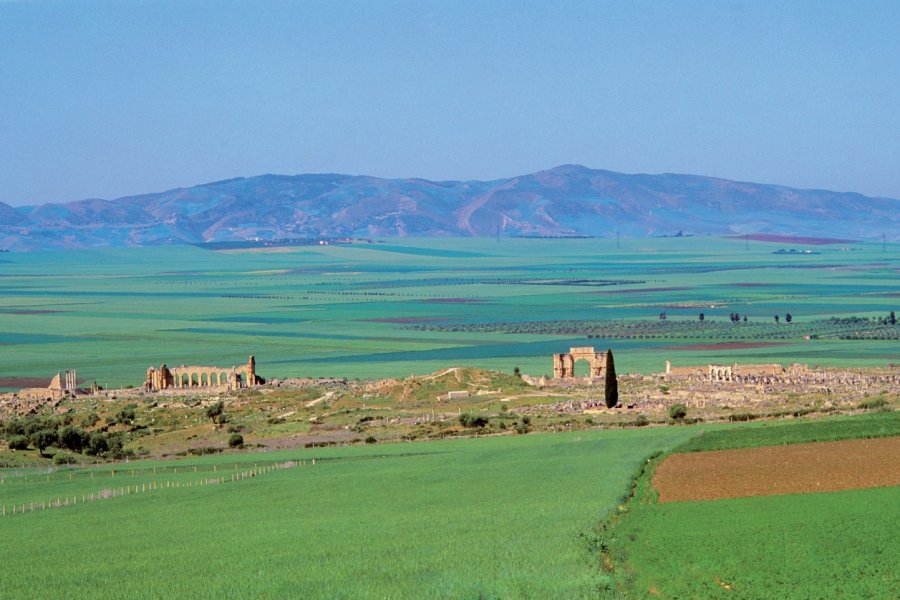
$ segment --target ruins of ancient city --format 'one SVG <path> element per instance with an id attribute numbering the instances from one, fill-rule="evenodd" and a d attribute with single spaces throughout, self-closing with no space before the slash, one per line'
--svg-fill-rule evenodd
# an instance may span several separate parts
<path id="1" fill-rule="evenodd" d="M 191 390 L 197 388 L 212 392 L 233 391 L 246 387 L 253 387 L 265 382 L 256 374 L 255 357 L 251 355 L 245 365 L 231 367 L 227 369 L 211 366 L 192 366 L 168 367 L 164 363 L 158 368 L 148 367 L 144 384 L 144 390 L 148 392 L 161 392 L 180 393 L 187 389 Z"/>
<path id="2" fill-rule="evenodd" d="M 554 353 L 551 359 L 553 377 L 521 374 L 521 379 L 533 390 L 524 395 L 545 400 L 518 409 L 523 413 L 552 412 L 579 414 L 663 413 L 676 402 L 695 409 L 726 410 L 757 409 L 793 405 L 806 399 L 826 400 L 834 404 L 851 404 L 874 394 L 900 395 L 900 364 L 877 368 L 840 368 L 811 366 L 804 364 L 740 364 L 673 365 L 668 359 L 659 373 L 616 375 L 611 349 L 600 353 L 591 347 L 573 347 L 567 352 Z M 178 396 L 207 397 L 226 395 L 245 389 L 300 388 L 323 385 L 338 389 L 349 386 L 342 378 L 287 378 L 268 382 L 257 374 L 255 356 L 250 356 L 246 364 L 227 367 L 207 366 L 148 367 L 142 387 L 105 390 L 94 383 L 80 386 L 76 369 L 62 370 L 53 376 L 48 386 L 25 388 L 15 392 L 0 394 L 0 409 L 18 415 L 61 406 L 65 401 L 77 398 L 135 398 L 151 396 L 174 397 Z M 436 403 L 456 401 L 474 396 L 493 396 L 501 392 L 490 390 L 451 390 L 433 399 Z M 362 390 L 382 389 L 403 381 L 396 378 L 364 382 Z M 576 364 L 583 361 L 587 366 L 587 376 L 576 376 Z M 615 389 L 616 406 L 607 406 L 612 385 Z"/>

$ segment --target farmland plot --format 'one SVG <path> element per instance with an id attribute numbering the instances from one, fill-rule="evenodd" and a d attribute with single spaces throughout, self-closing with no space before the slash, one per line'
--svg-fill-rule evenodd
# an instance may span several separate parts
<path id="1" fill-rule="evenodd" d="M 435 598 L 458 597 L 593 597 L 605 583 L 581 535 L 622 498 L 633 470 L 651 450 L 672 447 L 695 433 L 690 427 L 623 431 L 599 431 L 354 447 L 196 459 L 186 462 L 136 463 L 134 476 L 127 467 L 117 476 L 117 485 L 177 476 L 182 482 L 219 477 L 234 470 L 234 462 L 303 460 L 303 465 L 232 483 L 161 489 L 77 505 L 0 518 L 3 535 L 0 557 L 10 568 L 3 577 L 4 597 L 220 597 Z M 0 487 L 0 497 L 14 487 L 17 502 L 84 492 L 92 480 L 83 473 L 71 481 L 63 474 L 24 483 L 8 479 Z M 93 485 L 110 488 L 109 467 L 99 467 Z"/>
<path id="2" fill-rule="evenodd" d="M 539 375 L 551 372 L 550 354 L 576 345 L 615 350 L 620 372 L 659 372 L 666 357 L 676 365 L 715 362 L 796 362 L 841 366 L 881 366 L 899 353 L 900 326 L 883 323 L 897 304 L 899 258 L 876 245 L 816 246 L 816 254 L 773 255 L 774 244 L 730 239 L 684 238 L 613 241 L 600 239 L 566 240 L 403 239 L 388 242 L 221 252 L 197 247 L 181 247 L 8 254 L 0 266 L 0 349 L 0 374 L 2 378 L 46 379 L 63 368 L 76 368 L 82 381 L 109 387 L 141 384 L 148 366 L 188 364 L 237 365 L 256 355 L 263 375 L 272 378 L 296 376 L 381 377 L 428 373 L 450 366 L 474 366 Z"/>
<path id="3" fill-rule="evenodd" d="M 623 592 L 634 596 L 740 598 L 871 598 L 892 597 L 900 585 L 896 565 L 900 557 L 896 528 L 900 513 L 897 437 L 811 443 L 801 443 L 818 438 L 866 438 L 896 433 L 900 420 L 898 413 L 877 413 L 863 416 L 775 426 L 776 435 L 768 435 L 761 426 L 714 432 L 691 440 L 682 448 L 699 453 L 670 455 L 656 471 L 663 502 L 653 501 L 646 475 L 639 483 L 637 499 L 614 527 L 616 569 Z M 728 446 L 747 449 L 703 452 L 704 448 Z M 702 461 L 710 464 L 691 472 Z"/>

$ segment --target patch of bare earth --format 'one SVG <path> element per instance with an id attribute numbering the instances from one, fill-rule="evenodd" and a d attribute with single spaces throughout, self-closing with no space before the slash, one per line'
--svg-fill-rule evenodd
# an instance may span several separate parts
<path id="1" fill-rule="evenodd" d="M 900 485 L 900 437 L 840 441 L 669 455 L 658 467 L 653 478 L 653 485 L 659 492 L 659 502 L 710 500 L 743 497 L 831 491 Z"/>
<path id="2" fill-rule="evenodd" d="M 0 387 L 9 388 L 38 388 L 47 387 L 50 382 L 50 378 L 38 378 L 16 377 L 0 377 Z"/>

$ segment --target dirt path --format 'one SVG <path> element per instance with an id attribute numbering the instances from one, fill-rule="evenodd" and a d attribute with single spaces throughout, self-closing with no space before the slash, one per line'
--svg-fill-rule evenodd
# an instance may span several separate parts
<path id="1" fill-rule="evenodd" d="M 330 391 L 319 397 L 304 404 L 305 408 L 310 408 L 315 406 L 333 397 L 337 393 L 333 391 Z"/>
<path id="2" fill-rule="evenodd" d="M 829 491 L 900 485 L 900 437 L 816 443 L 671 455 L 658 466 L 652 483 L 660 494 L 660 502 L 686 501 Z"/>

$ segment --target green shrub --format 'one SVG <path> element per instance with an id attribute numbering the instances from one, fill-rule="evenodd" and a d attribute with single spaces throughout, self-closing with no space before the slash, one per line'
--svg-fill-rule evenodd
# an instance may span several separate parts
<path id="1" fill-rule="evenodd" d="M 373 444 L 377 443 L 377 439 L 373 436 L 369 436 L 365 438 L 365 443 L 368 444 Z"/>
<path id="2" fill-rule="evenodd" d="M 115 459 L 122 459 L 128 454 L 124 448 L 124 440 L 120 434 L 107 434 L 107 441 L 108 449 L 105 455 L 110 458 Z"/>
<path id="3" fill-rule="evenodd" d="M 219 447 L 205 446 L 207 447 L 192 448 L 187 451 L 190 454 L 198 456 L 217 454 L 223 452 L 223 449 Z"/>
<path id="4" fill-rule="evenodd" d="M 116 422 L 127 425 L 132 424 L 136 417 L 136 405 L 131 404 L 124 407 L 116 414 L 115 421 Z"/>
<path id="5" fill-rule="evenodd" d="M 89 441 L 89 435 L 81 429 L 76 427 L 66 426 L 58 431 L 58 441 L 60 448 L 68 449 L 74 452 L 82 452 L 83 448 Z"/>
<path id="6" fill-rule="evenodd" d="M 675 404 L 669 407 L 668 412 L 669 417 L 674 420 L 682 420 L 687 414 L 687 407 L 682 404 Z"/>
<path id="7" fill-rule="evenodd" d="M 99 416 L 96 412 L 91 412 L 84 416 L 81 422 L 81 427 L 92 427 L 101 420 Z"/>
<path id="8" fill-rule="evenodd" d="M 218 424 L 218 420 L 224 411 L 224 402 L 220 400 L 214 404 L 207 406 L 204 412 L 207 418 L 210 418 L 213 424 Z"/>
<path id="9" fill-rule="evenodd" d="M 25 426 L 22 420 L 18 419 L 14 419 L 9 421 L 4 424 L 3 431 L 7 436 L 24 435 L 26 434 Z"/>
<path id="10" fill-rule="evenodd" d="M 88 442 L 84 450 L 85 453 L 90 455 L 97 456 L 105 454 L 109 449 L 107 438 L 107 435 L 101 432 L 97 432 L 90 435 Z"/>
<path id="11" fill-rule="evenodd" d="M 29 438 L 30 443 L 39 450 L 39 452 L 43 455 L 45 449 L 52 446 L 58 442 L 58 436 L 56 430 L 52 429 L 42 429 L 30 435 Z"/>
<path id="12" fill-rule="evenodd" d="M 643 427 L 649 425 L 650 422 L 646 415 L 640 414 L 635 419 L 633 423 L 635 427 Z"/>
<path id="13" fill-rule="evenodd" d="M 486 426 L 489 421 L 487 417 L 474 413 L 467 412 L 461 414 L 459 417 L 459 421 L 462 426 L 469 428 L 482 428 Z"/>
<path id="14" fill-rule="evenodd" d="M 27 437 L 23 435 L 12 435 L 8 441 L 8 445 L 11 450 L 27 450 L 29 446 L 29 441 Z"/>
<path id="15" fill-rule="evenodd" d="M 76 461 L 72 455 L 67 453 L 59 452 L 54 455 L 53 460 L 54 464 L 63 465 L 74 464 Z"/>
<path id="16" fill-rule="evenodd" d="M 241 434 L 237 433 L 230 434 L 228 441 L 228 446 L 231 448 L 242 447 L 244 443 L 244 440 Z"/>
<path id="17" fill-rule="evenodd" d="M 882 408 L 888 404 L 887 400 L 883 398 L 879 397 L 869 400 L 860 402 L 857 406 L 860 409 L 866 410 Z"/>
<path id="18" fill-rule="evenodd" d="M 750 421 L 758 418 L 758 415 L 751 413 L 736 413 L 729 416 L 729 421 L 735 422 L 739 422 Z"/>

